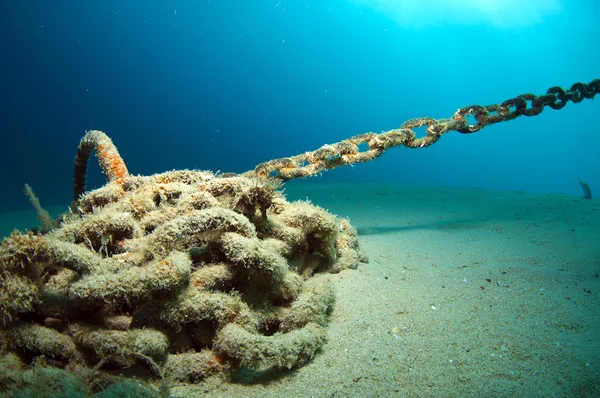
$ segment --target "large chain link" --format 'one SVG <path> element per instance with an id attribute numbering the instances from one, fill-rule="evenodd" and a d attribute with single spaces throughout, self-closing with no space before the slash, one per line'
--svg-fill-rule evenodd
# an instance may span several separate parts
<path id="1" fill-rule="evenodd" d="M 474 105 L 458 109 L 452 117 L 447 119 L 436 119 L 427 117 L 411 119 L 403 124 L 400 128 L 387 131 L 378 134 L 371 132 L 358 135 L 333 144 L 324 145 L 319 149 L 290 157 L 271 160 L 260 164 L 253 170 L 243 174 L 249 176 L 253 175 L 265 178 L 273 178 L 285 181 L 292 179 L 311 176 L 341 166 L 370 161 L 380 156 L 389 149 L 402 145 L 411 148 L 422 148 L 434 144 L 445 132 L 456 131 L 465 134 L 476 132 L 489 125 L 514 119 L 520 116 L 534 116 L 540 114 L 546 106 L 556 110 L 561 109 L 570 101 L 576 103 L 581 102 L 584 98 L 593 99 L 596 94 L 600 93 L 600 79 L 595 79 L 589 83 L 574 83 L 568 91 L 557 86 L 549 88 L 544 95 L 523 94 L 500 103 L 486 106 Z M 418 138 L 413 129 L 426 125 L 426 135 Z M 467 120 L 468 115 L 474 117 L 476 123 L 470 125 Z M 361 152 L 359 145 L 367 143 L 368 149 Z"/>

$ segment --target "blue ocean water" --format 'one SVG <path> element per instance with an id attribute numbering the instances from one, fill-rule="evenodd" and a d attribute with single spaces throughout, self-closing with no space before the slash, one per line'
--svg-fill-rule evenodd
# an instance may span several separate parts
<path id="1" fill-rule="evenodd" d="M 111 136 L 133 173 L 147 174 L 172 169 L 191 168 L 243 172 L 268 159 L 289 156 L 368 131 L 389 130 L 416 116 L 449 117 L 461 106 L 498 103 L 525 92 L 543 94 L 550 86 L 587 82 L 599 77 L 600 63 L 598 48 L 600 4 L 592 0 L 504 2 L 372 1 L 180 1 L 76 2 L 63 0 L 47 2 L 25 0 L 0 4 L 0 40 L 2 52 L 0 83 L 3 189 L 0 211 L 5 212 L 29 207 L 21 189 L 26 181 L 33 187 L 44 205 L 68 204 L 71 198 L 73 159 L 79 139 L 90 129 L 99 129 Z M 597 101 L 586 100 L 557 111 L 547 110 L 535 118 L 522 118 L 469 135 L 449 133 L 429 149 L 395 149 L 374 162 L 328 172 L 319 178 L 348 181 L 392 181 L 414 185 L 475 186 L 490 189 L 582 194 L 576 178 L 580 177 L 593 188 L 600 187 L 598 150 L 600 126 Z M 104 183 L 98 168 L 91 169 L 89 187 Z"/>

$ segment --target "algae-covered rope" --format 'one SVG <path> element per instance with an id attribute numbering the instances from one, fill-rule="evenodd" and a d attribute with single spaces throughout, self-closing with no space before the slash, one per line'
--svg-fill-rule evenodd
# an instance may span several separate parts
<path id="1" fill-rule="evenodd" d="M 447 119 L 435 119 L 427 117 L 412 119 L 406 122 L 399 128 L 377 134 L 372 132 L 358 135 L 333 144 L 325 145 L 319 149 L 290 157 L 271 160 L 260 164 L 253 170 L 244 173 L 245 176 L 258 176 L 264 178 L 275 178 L 283 181 L 310 176 L 341 166 L 370 161 L 380 156 L 388 149 L 402 145 L 411 148 L 419 148 L 426 147 L 434 143 L 446 132 L 455 131 L 465 134 L 476 132 L 489 125 L 514 119 L 519 116 L 534 116 L 540 114 L 547 105 L 556 110 L 561 109 L 570 101 L 577 103 L 586 98 L 592 98 L 600 92 L 600 78 L 587 83 L 574 83 L 568 91 L 557 86 L 549 88 L 544 95 L 523 94 L 500 103 L 486 106 L 474 105 L 458 109 L 453 116 Z M 426 133 L 424 137 L 417 138 L 413 129 L 426 125 Z M 470 125 L 467 121 L 467 116 L 473 116 L 477 123 Z M 358 145 L 368 143 L 368 150 L 360 151 Z"/>
<path id="2" fill-rule="evenodd" d="M 123 181 L 129 174 L 126 166 L 118 151 L 110 138 L 105 133 L 95 130 L 87 132 L 80 142 L 75 159 L 74 178 L 74 192 L 73 200 L 74 205 L 85 191 L 86 175 L 89 156 L 92 151 L 95 151 L 97 159 L 109 182 L 116 181 L 116 182 Z"/>

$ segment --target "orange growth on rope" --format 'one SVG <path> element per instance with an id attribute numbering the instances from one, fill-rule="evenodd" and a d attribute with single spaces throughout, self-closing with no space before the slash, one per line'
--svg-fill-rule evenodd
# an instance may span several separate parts
<path id="1" fill-rule="evenodd" d="M 85 186 L 88 160 L 91 152 L 95 151 L 99 163 L 107 178 L 108 182 L 113 182 L 122 183 L 129 175 L 127 168 L 117 149 L 110 138 L 102 131 L 94 130 L 86 133 L 79 145 L 75 159 L 74 184 L 74 203 L 77 202 L 81 194 L 85 193 Z"/>

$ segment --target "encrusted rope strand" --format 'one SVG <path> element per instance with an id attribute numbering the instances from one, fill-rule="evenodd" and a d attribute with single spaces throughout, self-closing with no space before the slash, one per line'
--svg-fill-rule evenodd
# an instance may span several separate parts
<path id="1" fill-rule="evenodd" d="M 99 164 L 106 176 L 108 182 L 122 183 L 129 175 L 127 168 L 117 149 L 110 138 L 101 131 L 95 130 L 87 132 L 80 142 L 75 159 L 73 204 L 77 202 L 79 198 L 85 191 L 87 169 L 89 156 L 92 151 L 95 151 Z"/>

